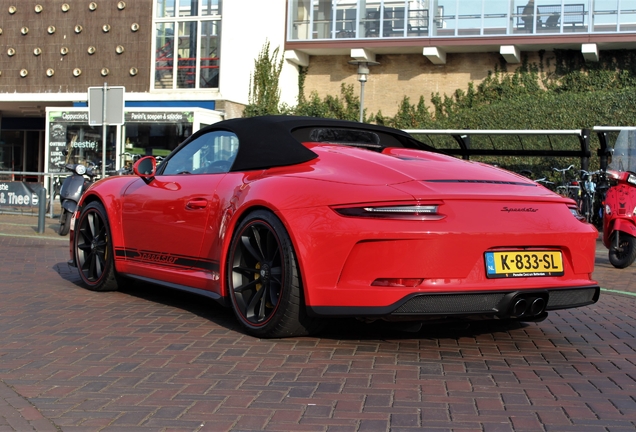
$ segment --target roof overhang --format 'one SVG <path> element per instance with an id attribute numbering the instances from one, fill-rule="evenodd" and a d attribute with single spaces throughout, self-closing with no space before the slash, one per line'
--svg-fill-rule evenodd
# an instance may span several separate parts
<path id="1" fill-rule="evenodd" d="M 623 34 L 590 34 L 518 36 L 498 36 L 439 38 L 397 38 L 351 39 L 304 41 L 286 41 L 285 50 L 295 50 L 311 56 L 342 55 L 350 55 L 352 49 L 364 49 L 379 55 L 394 54 L 422 54 L 424 47 L 430 47 L 435 48 L 446 53 L 467 53 L 500 52 L 501 46 L 516 46 L 521 52 L 528 51 L 535 52 L 540 50 L 553 51 L 559 49 L 581 50 L 584 44 L 595 44 L 598 51 L 622 49 L 636 49 L 636 36 L 633 32 Z"/>

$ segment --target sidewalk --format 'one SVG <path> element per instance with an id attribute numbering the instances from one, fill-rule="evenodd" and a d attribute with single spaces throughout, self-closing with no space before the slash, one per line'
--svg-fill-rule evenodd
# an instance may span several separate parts
<path id="1" fill-rule="evenodd" d="M 60 240 L 68 242 L 68 236 L 59 236 L 58 232 L 59 228 L 59 220 L 57 216 L 59 213 L 59 209 L 56 209 L 56 217 L 50 218 L 48 212 L 44 220 L 44 233 L 38 233 L 38 214 L 19 214 L 3 213 L 0 209 L 0 236 L 22 236 L 42 238 L 51 238 L 56 240 Z"/>

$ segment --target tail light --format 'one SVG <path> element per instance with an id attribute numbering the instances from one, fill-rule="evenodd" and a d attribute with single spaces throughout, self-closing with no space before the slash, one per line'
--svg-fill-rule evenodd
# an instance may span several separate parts
<path id="1" fill-rule="evenodd" d="M 578 209 L 575 205 L 568 206 L 568 207 L 573 216 L 577 219 L 582 222 L 586 222 L 586 218 L 582 215 L 580 213 Z"/>
<path id="2" fill-rule="evenodd" d="M 439 204 L 434 204 L 391 205 L 368 205 L 352 207 L 339 207 L 333 209 L 338 213 L 344 216 L 386 219 L 432 220 L 439 220 L 444 218 L 445 216 L 439 213 Z"/>

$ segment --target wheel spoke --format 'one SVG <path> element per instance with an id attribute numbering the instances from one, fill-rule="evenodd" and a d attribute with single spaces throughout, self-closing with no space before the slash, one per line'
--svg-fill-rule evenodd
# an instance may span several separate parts
<path id="1" fill-rule="evenodd" d="M 260 282 L 258 279 L 256 279 L 238 287 L 234 287 L 233 289 L 235 293 L 241 293 L 247 289 L 255 287 L 256 284 Z"/>
<path id="2" fill-rule="evenodd" d="M 96 262 L 97 258 L 93 252 L 90 257 L 90 262 L 88 270 L 87 278 L 90 280 L 94 280 L 95 278 L 95 272 Z"/>
<path id="3" fill-rule="evenodd" d="M 280 285 L 282 285 L 282 268 L 280 267 L 275 267 L 271 269 L 271 279 Z"/>
<path id="4" fill-rule="evenodd" d="M 239 273 L 243 276 L 247 277 L 251 277 L 255 274 L 259 274 L 259 269 L 255 268 L 251 268 L 239 266 L 235 266 L 237 267 L 233 267 L 233 272 Z"/>
<path id="5" fill-rule="evenodd" d="M 269 300 L 273 307 L 274 307 L 278 304 L 280 292 L 280 285 L 279 283 L 276 290 L 275 290 L 272 283 L 271 282 L 268 288 Z"/>
<path id="6" fill-rule="evenodd" d="M 86 218 L 86 219 L 88 226 L 88 231 L 90 234 L 90 240 L 93 240 L 96 236 L 95 219 L 96 219 L 94 215 L 95 214 L 89 213 Z"/>
<path id="7" fill-rule="evenodd" d="M 263 289 L 256 291 L 253 297 L 251 298 L 249 303 L 245 310 L 246 314 L 248 317 L 256 315 L 255 314 L 255 309 L 258 302 L 262 299 L 264 291 Z M 257 322 L 261 320 L 257 319 Z"/>
<path id="8" fill-rule="evenodd" d="M 262 262 L 264 258 L 263 257 L 252 245 L 250 241 L 250 237 L 246 236 L 242 236 L 241 241 L 243 246 L 248 253 L 255 259 L 260 262 Z"/>
<path id="9" fill-rule="evenodd" d="M 95 271 L 94 275 L 95 279 L 99 279 L 101 276 L 103 272 L 104 266 L 103 258 L 102 258 L 101 254 L 97 253 L 95 255 L 94 253 L 95 261 Z"/>
<path id="10" fill-rule="evenodd" d="M 256 245 L 257 246 L 260 253 L 260 260 L 262 261 L 264 260 L 266 255 L 265 254 L 262 247 L 263 245 L 263 241 L 261 237 L 260 233 L 256 226 L 252 226 L 251 229 Z"/>
<path id="11" fill-rule="evenodd" d="M 266 318 L 265 309 L 267 301 L 267 292 L 269 292 L 269 287 L 264 287 L 258 292 L 262 291 L 260 304 L 258 317 L 258 321 L 261 321 Z"/>

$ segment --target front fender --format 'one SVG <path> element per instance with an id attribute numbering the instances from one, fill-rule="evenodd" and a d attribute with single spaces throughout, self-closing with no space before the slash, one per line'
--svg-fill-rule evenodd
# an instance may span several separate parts
<path id="1" fill-rule="evenodd" d="M 623 232 L 636 238 L 636 223 L 633 219 L 629 218 L 617 218 L 610 222 L 609 226 L 604 232 L 603 238 L 603 242 L 606 248 L 610 248 L 610 243 L 611 235 L 616 231 Z"/>
<path id="2" fill-rule="evenodd" d="M 78 206 L 76 201 L 71 200 L 67 199 L 62 202 L 62 208 L 72 214 L 75 212 Z"/>
<path id="3" fill-rule="evenodd" d="M 114 248 L 123 247 L 124 243 L 121 214 L 122 202 L 126 191 L 131 184 L 137 181 L 142 181 L 138 176 L 112 176 L 92 184 L 90 188 L 83 195 L 79 203 L 80 212 L 88 203 L 95 201 L 101 202 L 105 209 L 108 217 L 111 230 L 111 235 L 112 243 Z M 117 267 L 117 261 L 115 263 Z"/>

